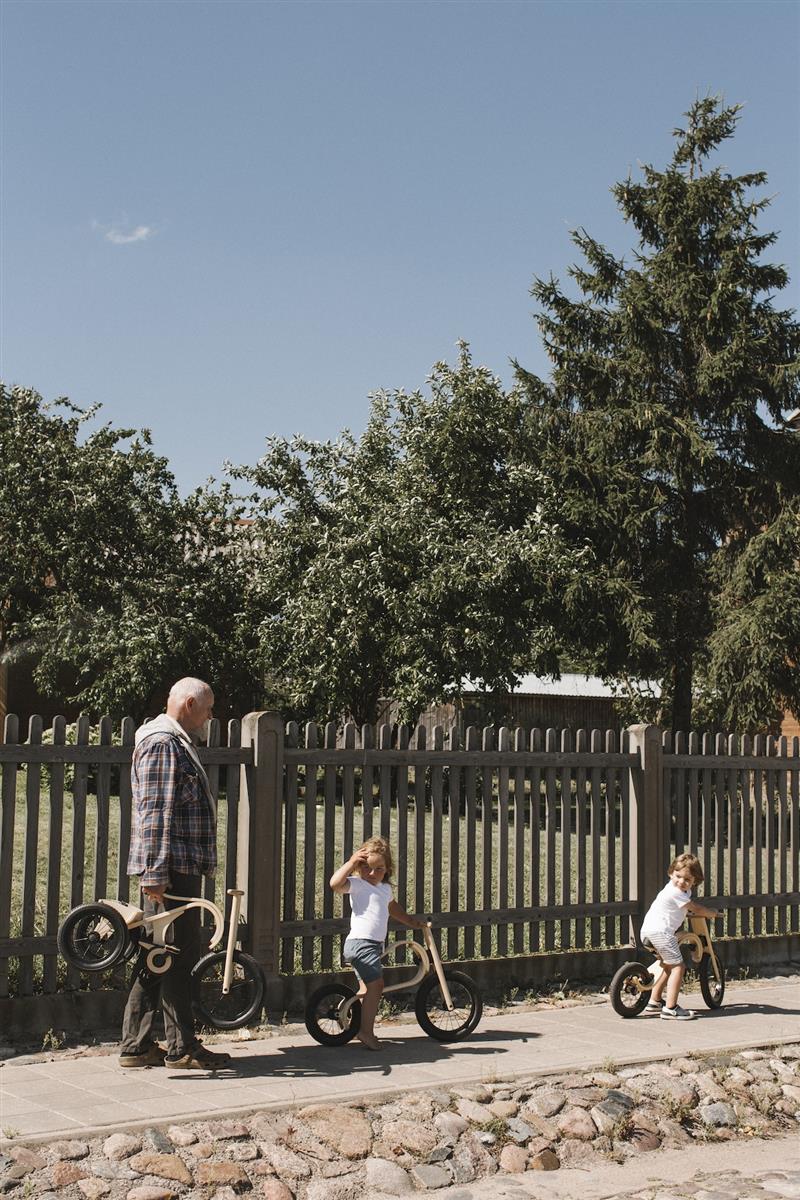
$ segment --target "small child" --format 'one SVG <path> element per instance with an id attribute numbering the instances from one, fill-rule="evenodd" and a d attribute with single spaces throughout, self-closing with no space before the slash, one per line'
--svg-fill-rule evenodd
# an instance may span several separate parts
<path id="1" fill-rule="evenodd" d="M 678 999 L 685 968 L 679 945 L 675 936 L 687 913 L 708 918 L 715 918 L 720 914 L 692 901 L 692 888 L 704 880 L 701 862 L 693 855 L 685 853 L 674 858 L 669 868 L 669 882 L 658 894 L 646 914 L 641 929 L 641 937 L 655 949 L 664 964 L 665 971 L 655 983 L 643 1015 L 658 1016 L 666 1020 L 689 1020 L 696 1018 L 696 1012 L 680 1007 Z M 666 1002 L 661 998 L 666 986 Z"/>
<path id="2" fill-rule="evenodd" d="M 379 1050 L 382 1046 L 374 1034 L 374 1023 L 383 988 L 381 956 L 384 950 L 389 917 L 413 928 L 423 928 L 427 921 L 408 914 L 392 897 L 392 890 L 388 882 L 393 872 L 393 863 L 389 843 L 381 837 L 371 837 L 358 848 L 347 862 L 330 877 L 330 886 L 335 893 L 349 893 L 351 904 L 351 922 L 343 953 L 344 959 L 352 965 L 360 981 L 361 1019 L 358 1038 L 369 1050 Z"/>

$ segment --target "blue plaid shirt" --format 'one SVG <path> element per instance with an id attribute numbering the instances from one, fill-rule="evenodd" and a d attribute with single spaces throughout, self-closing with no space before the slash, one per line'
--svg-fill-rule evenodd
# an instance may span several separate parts
<path id="1" fill-rule="evenodd" d="M 215 814 L 196 766 L 178 738 L 166 733 L 157 733 L 143 739 L 134 752 L 131 773 L 133 805 L 132 835 L 127 869 L 129 875 L 140 875 L 143 886 L 169 885 L 172 872 L 186 875 L 211 874 L 217 863 Z"/>

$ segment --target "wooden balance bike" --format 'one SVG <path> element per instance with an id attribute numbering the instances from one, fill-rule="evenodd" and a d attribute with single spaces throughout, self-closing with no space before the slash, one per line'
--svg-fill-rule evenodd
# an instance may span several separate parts
<path id="1" fill-rule="evenodd" d="M 682 930 L 676 934 L 678 944 L 691 947 L 690 960 L 696 966 L 703 998 L 708 1008 L 717 1009 L 722 1005 L 725 988 L 725 974 L 724 965 L 715 952 L 707 919 L 699 916 L 689 916 L 689 930 Z M 649 994 L 664 972 L 664 965 L 657 955 L 654 962 L 649 966 L 640 961 L 627 962 L 616 972 L 609 987 L 609 999 L 616 1013 L 625 1018 L 638 1016 L 647 1005 Z"/>
<path id="2" fill-rule="evenodd" d="M 417 1021 L 426 1034 L 440 1042 L 460 1041 L 469 1036 L 477 1026 L 482 1014 L 482 997 L 474 981 L 467 974 L 443 966 L 428 923 L 423 929 L 424 946 L 411 939 L 396 943 L 383 954 L 383 958 L 403 947 L 409 947 L 418 960 L 417 971 L 411 979 L 385 987 L 383 994 L 412 988 L 419 984 L 415 999 L 415 1013 Z M 359 992 L 339 982 L 325 985 L 311 994 L 305 1010 L 305 1022 L 309 1033 L 319 1043 L 326 1046 L 340 1046 L 354 1038 L 360 1027 L 361 1005 Z"/>
<path id="3" fill-rule="evenodd" d="M 201 909 L 211 913 L 215 928 L 209 944 L 213 947 L 223 941 L 224 919 L 219 907 L 203 898 L 168 895 L 164 898 L 181 902 L 178 907 L 147 915 L 139 907 L 114 899 L 104 899 L 72 909 L 59 927 L 57 937 L 59 951 L 69 965 L 82 972 L 95 973 L 108 970 L 139 955 L 138 969 L 156 975 L 167 973 L 180 949 L 166 941 L 171 925 L 190 909 Z M 191 971 L 194 1012 L 203 1024 L 219 1030 L 235 1029 L 246 1025 L 257 1017 L 263 1006 L 265 986 L 261 968 L 253 958 L 236 948 L 237 934 L 243 890 L 227 889 L 232 901 L 226 946 L 203 956 Z"/>

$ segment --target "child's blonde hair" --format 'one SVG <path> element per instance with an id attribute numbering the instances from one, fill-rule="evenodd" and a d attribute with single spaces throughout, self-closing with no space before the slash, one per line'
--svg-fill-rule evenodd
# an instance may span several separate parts
<path id="1" fill-rule="evenodd" d="M 704 879 L 704 875 L 700 861 L 697 857 L 689 853 L 684 853 L 674 858 L 670 865 L 668 873 L 671 875 L 675 870 L 687 870 L 691 873 L 694 884 L 702 883 Z"/>
<path id="2" fill-rule="evenodd" d="M 364 851 L 368 853 L 379 855 L 383 858 L 386 867 L 385 878 L 386 882 L 390 880 L 394 870 L 392 855 L 388 841 L 380 836 L 373 836 L 366 840 L 358 849 L 359 852 Z"/>

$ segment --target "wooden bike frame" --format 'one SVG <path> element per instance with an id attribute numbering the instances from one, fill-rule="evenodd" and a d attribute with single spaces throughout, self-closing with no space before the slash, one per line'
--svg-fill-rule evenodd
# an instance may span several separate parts
<path id="1" fill-rule="evenodd" d="M 432 966 L 436 973 L 448 1011 L 452 1011 L 454 1006 L 442 965 L 441 959 L 431 932 L 431 924 L 427 923 L 423 928 L 424 946 L 410 938 L 394 944 L 380 956 L 384 960 L 401 947 L 409 947 L 418 961 L 416 974 L 410 979 L 384 987 L 383 996 L 393 991 L 408 990 L 421 982 L 429 972 Z M 361 984 L 358 992 L 343 1003 L 339 1011 L 339 1019 L 343 1028 L 348 1024 L 350 1011 L 354 1003 L 360 1000 L 366 991 L 365 985 Z"/>
<path id="2" fill-rule="evenodd" d="M 182 902 L 179 907 L 146 916 L 141 908 L 115 899 L 103 899 L 97 902 L 111 907 L 120 914 L 129 930 L 142 929 L 152 937 L 153 946 L 146 952 L 145 961 L 148 970 L 154 974 L 161 974 L 167 971 L 171 964 L 171 957 L 177 950 L 165 940 L 170 926 L 181 915 L 193 908 L 203 909 L 211 914 L 214 920 L 214 932 L 209 944 L 209 950 L 221 942 L 224 932 L 224 919 L 220 910 L 213 902 L 197 897 L 185 897 L 164 893 L 165 898 Z M 228 889 L 227 894 L 232 897 L 222 989 L 224 995 L 229 994 L 233 973 L 233 957 L 237 939 L 237 932 L 243 891 L 238 889 Z"/>
<path id="3" fill-rule="evenodd" d="M 699 916 L 689 916 L 689 930 L 681 930 L 676 935 L 676 939 L 679 945 L 688 945 L 692 947 L 691 954 L 691 960 L 695 965 L 699 964 L 705 953 L 710 958 L 715 977 L 719 982 L 720 976 L 720 971 L 717 958 L 714 949 L 707 919 Z M 649 991 L 659 980 L 665 972 L 663 964 L 659 956 L 649 969 L 652 979 L 651 985 L 640 985 L 640 991 Z"/>

